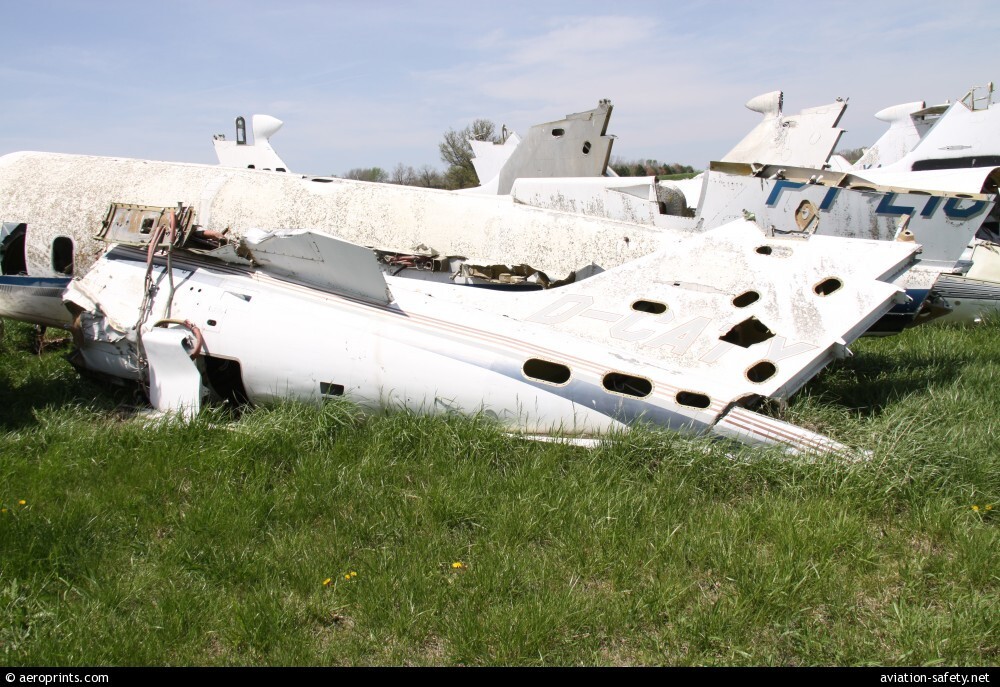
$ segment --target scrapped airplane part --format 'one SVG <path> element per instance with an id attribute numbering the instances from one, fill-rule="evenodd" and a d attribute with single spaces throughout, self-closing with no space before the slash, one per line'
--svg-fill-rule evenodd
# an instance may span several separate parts
<path id="1" fill-rule="evenodd" d="M 383 285 L 361 294 L 348 282 L 316 281 L 315 274 L 340 270 L 366 250 L 314 231 L 241 232 L 251 255 L 213 257 L 200 250 L 168 245 L 155 254 L 137 247 L 112 246 L 87 273 L 68 284 L 64 297 L 78 349 L 74 364 L 100 376 L 145 382 L 156 409 L 189 415 L 211 397 L 244 398 L 257 403 L 288 397 L 316 401 L 341 395 L 368 407 L 400 406 L 420 412 L 484 413 L 522 433 L 584 437 L 641 421 L 688 432 L 709 433 L 754 444 L 781 444 L 796 452 L 837 452 L 843 447 L 826 438 L 750 411 L 762 398 L 786 399 L 832 360 L 848 355 L 847 346 L 903 296 L 889 281 L 910 267 L 920 246 L 912 242 L 861 241 L 853 252 L 845 240 L 818 236 L 807 242 L 777 237 L 764 239 L 743 221 L 702 233 L 669 235 L 656 252 L 561 289 L 507 294 L 383 276 L 373 258 L 353 267 L 358 283 Z M 286 267 L 312 260 L 326 269 L 299 271 Z M 267 263 L 257 260 L 266 247 Z"/>
<path id="2" fill-rule="evenodd" d="M 719 435 L 747 443 L 783 446 L 788 452 L 796 454 L 835 454 L 840 456 L 861 458 L 866 455 L 825 436 L 785 422 L 736 406 L 718 421 L 714 430 Z"/>
<path id="3" fill-rule="evenodd" d="M 273 233 L 255 229 L 244 234 L 237 252 L 238 256 L 266 269 L 269 273 L 310 285 L 322 290 L 347 294 L 376 303 L 387 304 L 392 301 L 392 296 L 380 271 L 374 254 L 370 249 L 345 242 L 324 234 L 302 230 Z"/>
<path id="4" fill-rule="evenodd" d="M 178 208 L 157 207 L 114 203 L 110 207 L 101 227 L 95 236 L 106 242 L 137 246 L 147 246 L 151 243 L 158 247 L 170 243 L 182 246 L 190 236 L 193 214 L 190 208 L 186 208 L 182 205 Z"/>
<path id="5" fill-rule="evenodd" d="M 747 136 L 722 158 L 722 162 L 759 163 L 780 164 L 821 169 L 835 148 L 844 130 L 836 128 L 848 103 L 840 99 L 828 105 L 804 109 L 798 115 L 786 115 L 782 114 L 783 94 L 780 90 L 754 97 L 746 103 L 746 107 L 763 115 L 763 119 Z"/>
<path id="6" fill-rule="evenodd" d="M 213 145 L 221 166 L 283 172 L 288 172 L 288 167 L 271 146 L 270 139 L 282 126 L 284 122 L 268 115 L 256 114 L 252 116 L 253 142 L 248 142 L 245 119 L 241 117 L 236 117 L 236 139 L 232 141 L 226 140 L 225 134 L 216 134 L 213 138 Z"/>
<path id="7" fill-rule="evenodd" d="M 974 87 L 960 100 L 949 105 L 924 108 L 911 115 L 920 139 L 896 160 L 880 155 L 881 168 L 873 160 L 862 158 L 853 172 L 859 178 L 885 185 L 943 191 L 969 197 L 981 193 L 995 195 L 1000 187 L 1000 104 L 994 102 L 994 86 L 990 83 L 983 87 Z M 991 253 L 977 250 L 980 239 L 990 244 L 1000 238 L 1000 209 L 994 206 L 964 255 L 973 265 L 967 274 L 943 274 L 933 293 L 948 303 L 953 311 L 938 321 L 956 323 L 974 323 L 995 315 L 997 308 L 997 293 L 1000 289 L 1000 274 L 993 274 Z M 883 139 L 894 133 L 892 126 Z M 976 266 L 976 261 L 984 262 L 983 267 Z M 912 132 L 905 141 L 913 141 Z"/>
<path id="8" fill-rule="evenodd" d="M 915 241 L 923 247 L 916 267 L 899 277 L 897 284 L 906 289 L 911 301 L 898 305 L 872 333 L 893 333 L 920 320 L 939 274 L 955 272 L 967 245 L 987 221 L 994 206 L 993 196 L 978 194 L 925 193 L 879 186 L 850 174 L 780 166 L 716 163 L 703 175 L 700 201 L 693 217 L 679 191 L 652 178 L 519 179 L 510 194 L 515 201 L 535 206 L 649 225 L 668 231 L 704 231 L 741 219 L 750 219 L 763 236 L 783 236 L 807 239 L 814 235 L 892 241 Z"/>
<path id="9" fill-rule="evenodd" d="M 952 311 L 940 319 L 941 323 L 978 324 L 985 320 L 1000 318 L 1000 244 L 983 241 L 976 243 L 971 252 L 972 266 L 966 274 L 943 275 L 937 286 L 937 290 L 952 305 Z"/>
<path id="10" fill-rule="evenodd" d="M 514 181 L 520 178 L 575 177 L 604 176 L 607 171 L 614 137 L 606 134 L 613 106 L 609 100 L 601 100 L 596 109 L 569 115 L 564 119 L 533 126 L 523 140 L 513 134 L 500 144 L 478 141 L 469 141 L 475 155 L 472 161 L 482 185 L 464 192 L 505 195 L 510 193 Z"/>
<path id="11" fill-rule="evenodd" d="M 901 159 L 915 147 L 937 119 L 947 109 L 947 105 L 927 108 L 924 101 L 916 101 L 886 108 L 875 114 L 876 118 L 889 124 L 889 129 L 870 147 L 864 153 L 851 168 L 860 170 L 890 165 Z"/>
<path id="12" fill-rule="evenodd" d="M 1000 103 L 993 103 L 994 88 L 991 82 L 985 86 L 971 89 L 964 98 L 951 104 L 936 120 L 915 146 L 895 162 L 876 168 L 856 169 L 857 175 L 879 184 L 955 192 L 995 192 L 998 179 L 997 171 L 1000 167 Z"/>
<path id="13" fill-rule="evenodd" d="M 70 280 L 66 278 L 45 278 L 22 276 L 5 276 L 0 276 L 0 316 L 7 317 L 44 326 L 67 328 L 72 320 L 62 301 L 62 295 Z"/>
<path id="14" fill-rule="evenodd" d="M 190 356 L 188 345 L 189 332 L 181 327 L 168 328 L 153 328 L 143 334 L 142 339 L 143 350 L 148 364 L 149 392 L 150 403 L 160 412 L 176 412 L 187 418 L 193 418 L 200 410 L 202 393 L 201 373 Z"/>
<path id="15" fill-rule="evenodd" d="M 215 166 L 125 159 L 23 152 L 0 156 L 0 218 L 26 227 L 25 272 L 35 276 L 61 276 L 52 269 L 52 248 L 57 237 L 68 234 L 76 245 L 76 274 L 85 273 L 104 244 L 91 238 L 107 218 L 110 204 L 153 210 L 135 210 L 141 227 L 152 233 L 179 201 L 194 212 L 185 242 L 207 251 L 233 252 L 245 227 L 262 227 L 275 232 L 308 227 L 355 244 L 401 255 L 426 254 L 455 270 L 437 275 L 448 282 L 461 266 L 527 265 L 553 283 L 563 282 L 592 264 L 604 270 L 655 251 L 663 238 L 655 228 L 528 207 L 503 196 L 463 196 L 448 191 L 290 174 L 261 174 L 256 171 Z"/>
<path id="16" fill-rule="evenodd" d="M 593 177 L 541 179 L 530 178 L 516 179 L 510 193 L 515 202 L 531 206 L 666 228 L 682 228 L 678 222 L 665 226 L 657 219 L 662 215 L 681 217 L 690 216 L 684 194 L 670 184 L 657 183 L 656 177 L 615 177 L 611 178 Z"/>
<path id="17" fill-rule="evenodd" d="M 880 186 L 851 174 L 771 165 L 758 166 L 712 163 L 706 174 L 699 214 L 705 228 L 719 226 L 751 212 L 760 227 L 769 235 L 803 235 L 814 234 L 880 240 L 914 240 L 922 245 L 921 267 L 952 271 L 970 241 L 989 216 L 994 206 L 992 195 L 931 192 Z"/>
<path id="18" fill-rule="evenodd" d="M 990 168 L 937 169 L 933 171 L 897 173 L 897 186 L 875 184 L 869 171 L 823 169 L 827 148 L 818 151 L 813 167 L 764 163 L 788 158 L 788 142 L 799 140 L 765 136 L 769 126 L 800 132 L 799 120 L 781 117 L 781 92 L 774 92 L 754 99 L 747 105 L 766 118 L 724 161 L 711 163 L 709 171 L 687 182 L 658 182 L 653 178 L 599 178 L 517 179 L 511 190 L 512 199 L 522 204 L 654 226 L 669 231 L 698 231 L 717 227 L 740 218 L 751 219 L 765 235 L 807 238 L 813 234 L 892 241 L 916 241 L 924 247 L 917 268 L 901 276 L 897 283 L 907 289 L 910 301 L 897 307 L 872 333 L 892 333 L 946 311 L 948 306 L 934 286 L 940 274 L 961 272 L 960 259 L 975 234 L 989 239 L 997 211 L 993 198 L 1000 176 Z M 869 152 L 868 160 L 902 158 L 925 135 L 947 125 L 944 120 L 932 127 L 944 111 L 941 107 L 927 108 L 920 101 L 885 109 L 878 116 L 891 124 L 890 131 Z M 829 142 L 831 149 L 842 130 L 833 128 L 847 104 L 839 101 L 833 109 L 816 108 L 806 120 L 813 129 L 809 143 Z M 979 153 L 992 149 L 985 143 L 987 126 L 981 123 L 975 138 L 980 141 Z M 922 174 L 934 175 L 936 179 L 920 185 Z M 725 161 L 741 157 L 753 160 L 749 163 Z M 944 187 L 954 190 L 928 192 L 922 189 Z M 818 133 L 824 126 L 830 131 L 825 136 Z M 979 112 L 987 107 L 979 99 Z"/>

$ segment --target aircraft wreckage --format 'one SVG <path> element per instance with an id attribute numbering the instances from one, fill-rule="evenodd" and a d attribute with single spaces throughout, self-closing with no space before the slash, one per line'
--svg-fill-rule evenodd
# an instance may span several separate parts
<path id="1" fill-rule="evenodd" d="M 15 153 L 0 158 L 0 211 L 8 229 L 4 247 L 0 315 L 71 330 L 77 348 L 71 359 L 83 370 L 144 384 L 156 409 L 191 414 L 213 397 L 260 402 L 285 397 L 316 400 L 343 395 L 365 405 L 403 406 L 421 412 L 484 412 L 527 434 L 583 436 L 644 420 L 677 429 L 810 452 L 842 449 L 829 439 L 754 411 L 763 400 L 789 397 L 905 296 L 892 282 L 913 266 L 920 246 L 913 242 L 851 241 L 834 237 L 766 237 L 742 219 L 700 233 L 666 232 L 652 226 L 524 206 L 505 196 L 485 196 L 218 166 L 38 153 Z M 392 262 L 422 243 L 474 270 L 523 264 L 545 290 L 504 293 L 392 276 Z"/>
<path id="2" fill-rule="evenodd" d="M 836 128 L 848 103 L 843 100 L 790 115 L 782 113 L 783 94 L 778 91 L 751 98 L 746 107 L 763 115 L 760 123 L 736 146 L 695 180 L 659 181 L 654 177 L 616 178 L 606 164 L 568 179 L 549 161 L 564 156 L 579 159 L 593 132 L 566 127 L 582 114 L 531 128 L 524 142 L 476 143 L 477 170 L 484 183 L 471 193 L 509 193 L 516 203 L 644 224 L 667 231 L 700 232 L 743 217 L 754 222 L 764 236 L 806 237 L 814 234 L 891 241 L 917 241 L 922 247 L 918 265 L 898 280 L 910 298 L 877 323 L 871 333 L 892 333 L 917 323 L 943 316 L 950 321 L 969 321 L 1000 309 L 1000 247 L 997 243 L 1000 208 L 994 202 L 1000 180 L 1000 105 L 993 103 L 992 83 L 951 104 L 927 108 L 922 101 L 885 109 L 876 116 L 890 123 L 890 130 L 853 166 L 832 152 L 844 130 Z M 601 133 L 606 131 L 611 105 L 605 101 L 588 114 L 602 122 Z"/>
<path id="3" fill-rule="evenodd" d="M 684 189 L 641 179 L 585 178 L 606 172 L 612 138 L 605 135 L 611 104 L 533 129 L 523 141 L 515 135 L 496 148 L 478 146 L 482 189 L 459 193 L 292 174 L 268 143 L 280 121 L 254 117 L 255 145 L 248 145 L 244 123 L 235 143 L 215 138 L 221 166 L 18 152 L 0 158 L 0 215 L 3 225 L 0 315 L 71 330 L 77 347 L 72 359 L 81 369 L 144 384 L 156 409 L 191 414 L 212 398 L 259 402 L 286 397 L 315 400 L 343 395 L 368 406 L 400 406 L 423 412 L 484 412 L 527 434 L 583 436 L 640 421 L 811 453 L 845 449 L 829 439 L 754 411 L 765 400 L 789 397 L 895 306 L 909 322 L 916 317 L 920 287 L 956 266 L 956 246 L 964 246 L 993 210 L 993 196 L 945 191 L 931 193 L 858 181 L 851 173 L 806 176 L 819 153 L 826 159 L 837 139 L 842 104 L 802 112 L 792 130 L 804 136 L 766 136 L 785 127 L 770 95 L 755 104 L 765 121 L 719 165 L 726 193 L 703 190 L 693 212 Z M 778 167 L 740 160 L 781 146 L 788 148 Z M 541 290 L 508 293 L 451 287 L 449 282 Z"/>

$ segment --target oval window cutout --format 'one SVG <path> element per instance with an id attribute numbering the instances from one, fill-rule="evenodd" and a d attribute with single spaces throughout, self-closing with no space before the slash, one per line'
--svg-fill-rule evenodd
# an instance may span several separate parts
<path id="1" fill-rule="evenodd" d="M 758 292 L 750 290 L 743 293 L 735 297 L 732 302 L 735 307 L 739 308 L 743 308 L 748 306 L 759 300 L 760 296 Z"/>
<path id="2" fill-rule="evenodd" d="M 591 149 L 591 144 L 589 141 L 585 141 L 583 145 L 582 150 L 583 154 L 589 154 L 589 153 Z"/>
<path id="3" fill-rule="evenodd" d="M 603 379 L 604 388 L 609 391 L 639 398 L 647 397 L 652 391 L 652 383 L 647 379 L 622 373 L 612 372 L 605 375 Z"/>
<path id="4" fill-rule="evenodd" d="M 770 255 L 773 251 L 771 247 L 766 245 L 762 245 L 756 249 L 756 253 L 763 255 Z"/>
<path id="5" fill-rule="evenodd" d="M 558 385 L 564 384 L 571 378 L 571 371 L 567 366 L 557 363 L 541 359 L 533 358 L 525 362 L 522 369 L 524 375 L 529 378 L 548 383 Z"/>
<path id="6" fill-rule="evenodd" d="M 557 138 L 563 136 L 565 132 L 564 129 L 560 128 L 554 128 L 551 133 L 552 133 L 552 136 Z"/>
<path id="7" fill-rule="evenodd" d="M 632 303 L 631 307 L 634 311 L 643 312 L 654 314 L 661 314 L 667 311 L 667 305 L 661 302 L 644 300 L 638 300 Z"/>
<path id="8" fill-rule="evenodd" d="M 839 279 L 831 277 L 822 281 L 814 286 L 814 292 L 820 296 L 827 296 L 835 292 L 841 288 L 843 284 Z"/>
<path id="9" fill-rule="evenodd" d="M 710 399 L 707 395 L 688 391 L 681 391 L 676 394 L 676 402 L 680 405 L 701 409 L 708 408 L 711 404 Z"/>
<path id="10" fill-rule="evenodd" d="M 63 275 L 72 276 L 74 271 L 74 248 L 72 239 L 64 236 L 57 236 L 54 240 L 52 246 L 51 264 L 54 271 Z"/>
<path id="11" fill-rule="evenodd" d="M 749 368 L 745 374 L 748 380 L 753 383 L 761 383 L 773 377 L 777 370 L 776 366 L 771 361 L 762 360 Z"/>

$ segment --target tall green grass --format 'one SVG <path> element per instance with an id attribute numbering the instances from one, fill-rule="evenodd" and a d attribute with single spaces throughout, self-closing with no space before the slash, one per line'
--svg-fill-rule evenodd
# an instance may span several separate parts
<path id="1" fill-rule="evenodd" d="M 405 413 L 365 416 L 349 403 L 252 409 L 237 419 L 212 409 L 190 424 L 145 421 L 131 415 L 131 393 L 90 384 L 68 366 L 57 343 L 40 357 L 29 353 L 30 329 L 8 322 L 0 352 L 0 585 L 0 660 L 9 665 L 54 664 L 354 665 L 359 664 L 781 664 L 995 664 L 1000 662 L 1000 574 L 998 566 L 1000 326 L 963 330 L 919 328 L 894 338 L 856 343 L 855 356 L 827 370 L 778 415 L 873 452 L 869 461 L 805 460 L 646 428 L 608 437 L 595 449 L 535 443 L 509 436 L 484 418 L 420 417 Z"/>

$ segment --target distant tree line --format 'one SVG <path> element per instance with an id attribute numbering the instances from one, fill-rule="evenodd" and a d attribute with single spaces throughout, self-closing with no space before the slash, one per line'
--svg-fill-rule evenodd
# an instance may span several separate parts
<path id="1" fill-rule="evenodd" d="M 460 130 L 450 129 L 445 133 L 439 147 L 440 158 L 447 168 L 443 173 L 429 165 L 423 165 L 419 169 L 399 163 L 390 172 L 378 167 L 352 169 L 342 176 L 347 179 L 451 190 L 474 187 L 487 180 L 479 180 L 472 162 L 473 154 L 469 140 L 489 141 L 495 143 L 503 143 L 502 138 L 493 122 L 486 119 L 476 119 L 468 126 Z M 620 176 L 658 176 L 696 173 L 695 169 L 689 165 L 661 163 L 653 159 L 641 160 L 626 160 L 613 157 L 609 166 Z"/>
<path id="2" fill-rule="evenodd" d="M 445 177 L 437 170 L 429 165 L 424 165 L 418 169 L 410 166 L 399 163 L 392 170 L 388 172 L 379 167 L 363 168 L 354 168 L 344 174 L 342 178 L 364 181 L 443 189 L 448 187 L 445 184 Z"/>
<path id="3" fill-rule="evenodd" d="M 472 139 L 498 143 L 502 142 L 496 133 L 495 123 L 485 119 L 477 119 L 470 125 L 460 130 L 450 129 L 445 133 L 439 147 L 440 157 L 447 167 L 443 173 L 430 165 L 424 165 L 419 168 L 399 163 L 390 172 L 379 167 L 363 168 L 354 168 L 343 174 L 343 178 L 365 181 L 452 190 L 473 187 L 480 184 L 472 163 L 473 153 L 468 141 Z"/>
<path id="4" fill-rule="evenodd" d="M 613 156 L 609 166 L 620 176 L 655 176 L 685 174 L 695 173 L 696 171 L 692 166 L 675 163 L 661 163 L 654 159 L 640 160 L 627 160 Z"/>

